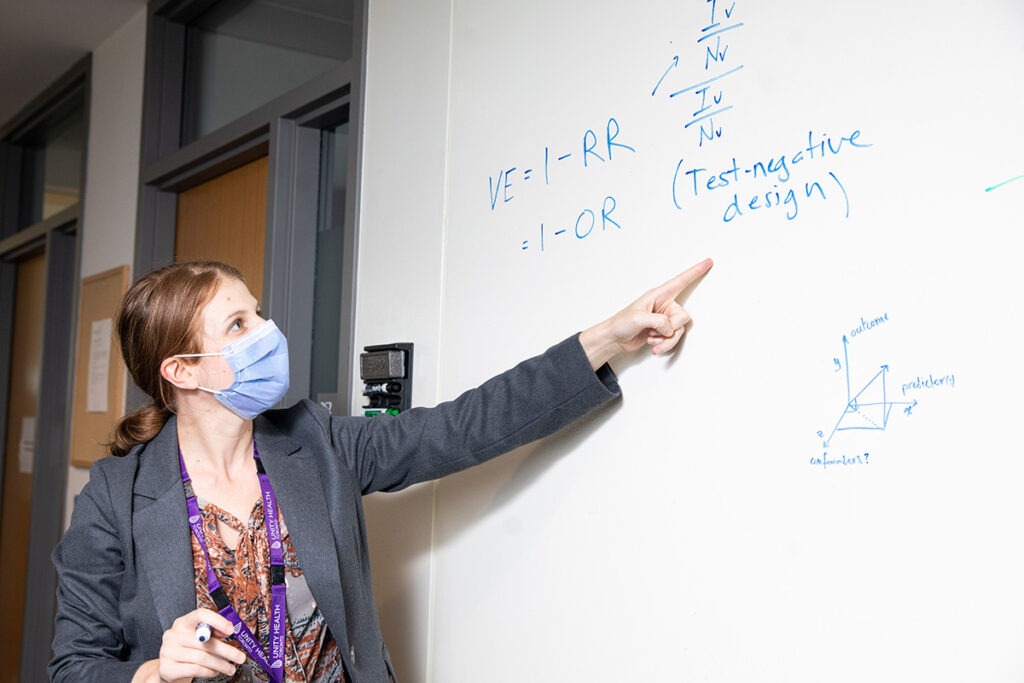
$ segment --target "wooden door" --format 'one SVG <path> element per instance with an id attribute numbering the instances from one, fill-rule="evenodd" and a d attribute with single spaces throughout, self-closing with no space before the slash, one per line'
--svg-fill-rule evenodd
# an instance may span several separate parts
<path id="1" fill-rule="evenodd" d="M 175 261 L 202 260 L 214 260 L 228 263 L 239 269 L 245 277 L 250 290 L 257 299 L 262 299 L 262 284 L 267 203 L 268 158 L 261 158 L 179 194 L 178 198 L 175 253 Z"/>
<path id="2" fill-rule="evenodd" d="M 0 512 L 0 555 L 3 567 L 0 573 L 0 599 L 4 607 L 4 616 L 0 620 L 0 683 L 17 683 L 19 674 L 29 533 L 35 432 L 42 358 L 42 343 L 46 271 L 45 254 L 41 251 L 17 263 L 14 315 L 6 441 L 4 450 L 2 508 Z"/>

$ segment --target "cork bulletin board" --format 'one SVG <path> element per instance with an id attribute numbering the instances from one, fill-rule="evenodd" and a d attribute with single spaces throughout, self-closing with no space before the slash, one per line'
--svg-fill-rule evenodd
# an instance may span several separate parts
<path id="1" fill-rule="evenodd" d="M 118 305 L 128 285 L 130 267 L 123 265 L 82 279 L 76 348 L 75 372 L 70 449 L 70 459 L 72 466 L 87 467 L 108 453 L 104 445 L 109 439 L 110 432 L 124 410 L 124 366 L 113 337 L 113 319 Z"/>

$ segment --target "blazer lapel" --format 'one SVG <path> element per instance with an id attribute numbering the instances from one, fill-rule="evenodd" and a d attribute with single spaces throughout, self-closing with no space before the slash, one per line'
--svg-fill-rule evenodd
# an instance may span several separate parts
<path id="1" fill-rule="evenodd" d="M 285 525 L 289 533 L 308 585 L 317 602 L 319 608 L 336 636 L 346 633 L 346 624 L 342 599 L 339 589 L 341 585 L 335 539 L 319 470 L 309 449 L 303 449 L 299 443 L 284 435 L 265 418 L 258 417 L 254 424 L 256 444 L 277 498 Z"/>
<path id="2" fill-rule="evenodd" d="M 135 506 L 133 536 L 138 552 L 137 556 L 150 588 L 161 628 L 165 630 L 180 616 L 195 609 L 196 603 L 191 538 L 177 455 L 178 451 L 176 419 L 172 416 L 158 435 L 142 451 L 134 492 Z M 338 556 L 319 470 L 314 461 L 299 443 L 282 434 L 261 416 L 254 424 L 256 442 L 308 584 L 322 613 L 336 634 L 346 633 L 346 622 L 339 587 L 342 583 L 338 567 Z"/>
<path id="3" fill-rule="evenodd" d="M 177 457 L 178 451 L 176 420 L 172 415 L 160 432 L 142 451 L 134 493 L 134 515 L 133 538 L 138 551 L 137 555 L 152 593 L 158 619 L 163 630 L 169 628 L 175 619 L 196 608 L 194 572 L 188 516 Z"/>

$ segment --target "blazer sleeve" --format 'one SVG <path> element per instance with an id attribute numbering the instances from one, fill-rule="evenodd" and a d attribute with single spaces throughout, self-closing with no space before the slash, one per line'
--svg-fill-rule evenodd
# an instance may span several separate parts
<path id="1" fill-rule="evenodd" d="M 59 577 L 53 656 L 48 667 L 50 680 L 56 682 L 104 681 L 130 681 L 142 661 L 127 661 L 127 648 L 122 638 L 119 604 L 125 566 L 122 543 L 109 482 L 102 467 L 93 465 L 89 481 L 77 498 L 70 527 L 51 555 Z M 123 493 L 131 501 L 131 491 Z"/>
<path id="2" fill-rule="evenodd" d="M 332 418 L 331 430 L 335 448 L 345 458 L 350 469 L 357 473 L 364 493 L 381 490 L 391 491 L 459 471 L 551 434 L 619 395 L 617 379 L 607 364 L 595 373 L 580 345 L 577 334 L 452 400 L 431 408 L 414 408 L 398 415 L 367 418 Z"/>

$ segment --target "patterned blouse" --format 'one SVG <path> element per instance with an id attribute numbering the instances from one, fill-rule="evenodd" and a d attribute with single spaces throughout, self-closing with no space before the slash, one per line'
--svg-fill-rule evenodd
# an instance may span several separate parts
<path id="1" fill-rule="evenodd" d="M 255 504 L 248 521 L 244 523 L 216 505 L 199 499 L 210 559 L 217 577 L 235 610 L 264 646 L 269 642 L 269 617 L 271 606 L 269 545 L 264 527 L 264 511 L 262 499 Z M 284 680 L 288 683 L 345 683 L 346 679 L 338 647 L 307 585 L 302 569 L 298 565 L 294 547 L 282 518 L 281 527 L 284 549 L 288 626 L 285 651 Z M 192 545 L 197 606 L 217 611 L 209 594 L 206 579 L 206 561 L 201 548 L 193 534 Z M 250 657 L 233 676 L 220 675 L 215 677 L 195 680 L 213 683 L 261 683 L 269 681 L 267 674 Z M 218 530 L 218 521 L 240 533 L 234 550 L 225 544 Z M 240 645 L 234 639 L 227 641 L 241 650 Z"/>

